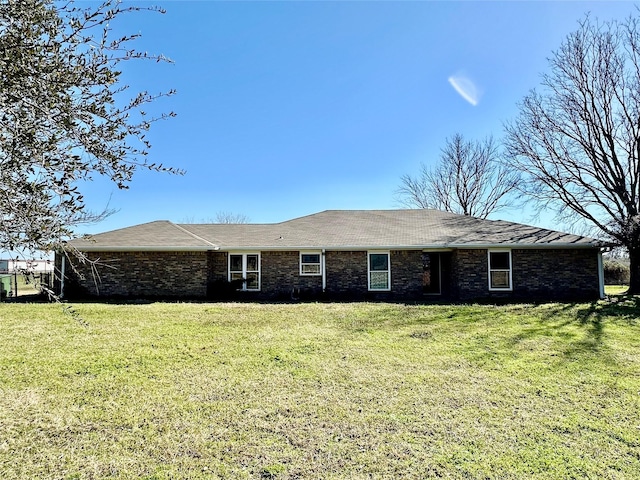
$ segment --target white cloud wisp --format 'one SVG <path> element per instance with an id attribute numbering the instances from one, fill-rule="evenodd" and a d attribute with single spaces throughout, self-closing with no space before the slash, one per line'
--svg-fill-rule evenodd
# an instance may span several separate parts
<path id="1" fill-rule="evenodd" d="M 466 77 L 461 75 L 453 75 L 448 78 L 449 82 L 459 95 L 472 105 L 475 106 L 478 104 L 480 97 L 480 93 L 477 88 L 473 81 Z"/>

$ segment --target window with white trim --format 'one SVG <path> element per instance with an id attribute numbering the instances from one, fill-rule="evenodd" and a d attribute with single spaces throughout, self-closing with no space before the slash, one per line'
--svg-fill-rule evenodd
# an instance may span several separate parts
<path id="1" fill-rule="evenodd" d="M 508 291 L 512 290 L 512 273 L 511 250 L 488 250 L 488 257 L 489 281 L 489 290 L 501 290 Z"/>
<path id="2" fill-rule="evenodd" d="M 300 252 L 300 275 L 311 276 L 317 276 L 321 275 L 321 253 L 317 252 Z"/>
<path id="3" fill-rule="evenodd" d="M 390 279 L 391 281 L 390 262 L 390 257 L 389 252 L 368 252 L 368 289 L 372 291 L 389 291 L 391 288 Z"/>
<path id="4" fill-rule="evenodd" d="M 260 290 L 260 255 L 257 253 L 244 253 L 240 254 L 229 254 L 229 282 L 242 281 L 242 286 L 239 290 L 252 291 L 256 291 Z"/>

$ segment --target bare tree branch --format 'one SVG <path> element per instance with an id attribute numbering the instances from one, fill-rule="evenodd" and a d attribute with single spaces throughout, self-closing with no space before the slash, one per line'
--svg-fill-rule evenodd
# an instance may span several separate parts
<path id="1" fill-rule="evenodd" d="M 250 220 L 248 216 L 238 213 L 234 213 L 226 211 L 221 211 L 216 213 L 215 219 L 214 223 L 227 224 L 244 224 L 249 223 Z"/>
<path id="2" fill-rule="evenodd" d="M 560 218 L 586 221 L 597 229 L 601 235 L 627 248 L 631 265 L 631 293 L 640 293 L 640 26 L 638 18 L 630 17 L 623 21 L 602 23 L 587 17 L 580 24 L 578 30 L 570 34 L 549 60 L 550 71 L 543 76 L 540 91 L 532 91 L 519 105 L 519 117 L 506 125 L 506 147 L 512 163 L 524 176 L 519 189 L 534 200 L 538 209 L 554 208 Z"/>
<path id="3" fill-rule="evenodd" d="M 243 214 L 239 213 L 235 213 L 227 211 L 220 211 L 216 213 L 214 218 L 208 217 L 210 218 L 203 219 L 198 222 L 194 216 L 186 217 L 180 222 L 185 224 L 204 223 L 229 224 L 246 224 L 250 222 L 249 217 Z"/>
<path id="4" fill-rule="evenodd" d="M 401 186 L 396 193 L 401 204 L 413 208 L 431 208 L 484 218 L 495 212 L 508 208 L 513 205 L 513 199 L 510 195 L 518 184 L 519 174 L 500 161 L 501 157 L 497 143 L 490 137 L 481 142 L 466 141 L 461 134 L 457 134 L 447 141 L 441 152 L 440 162 L 432 169 L 422 163 L 420 173 L 416 176 L 404 175 L 401 179 Z"/>

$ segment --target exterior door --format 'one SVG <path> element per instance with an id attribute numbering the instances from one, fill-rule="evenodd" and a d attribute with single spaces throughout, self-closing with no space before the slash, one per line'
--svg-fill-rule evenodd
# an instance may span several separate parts
<path id="1" fill-rule="evenodd" d="M 441 255 L 440 253 L 427 252 L 423 252 L 422 256 L 423 272 L 423 294 L 439 295 L 442 293 L 441 286 L 442 282 Z"/>

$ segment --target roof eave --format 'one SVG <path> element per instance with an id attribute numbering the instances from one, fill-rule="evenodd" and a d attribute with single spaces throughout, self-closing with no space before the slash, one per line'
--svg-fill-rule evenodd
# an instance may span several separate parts
<path id="1" fill-rule="evenodd" d="M 192 252 L 218 250 L 220 248 L 216 246 L 103 246 L 93 245 L 91 246 L 73 246 L 74 249 L 83 252 Z"/>
<path id="2" fill-rule="evenodd" d="M 456 249 L 486 249 L 497 248 L 514 249 L 595 248 L 600 248 L 601 244 L 587 243 L 533 243 L 529 244 L 513 243 L 483 243 L 481 244 L 453 244 L 419 245 L 355 245 L 333 246 L 307 245 L 267 246 L 153 246 L 102 246 L 98 245 L 82 246 L 74 246 L 78 251 L 89 252 L 183 252 L 222 251 L 287 251 L 310 250 L 351 251 L 376 250 L 415 250 L 450 251 Z"/>
<path id="3" fill-rule="evenodd" d="M 599 248 L 600 244 L 586 243 L 525 244 L 509 243 L 485 243 L 481 244 L 443 244 L 421 245 L 355 245 L 333 246 L 316 246 L 312 245 L 296 246 L 292 245 L 288 246 L 243 246 L 239 247 L 231 246 L 220 246 L 219 251 L 255 251 L 270 250 L 274 251 L 301 250 L 320 250 L 343 251 L 382 250 L 431 250 L 450 251 L 456 249 L 477 249 L 500 248 L 520 249 L 587 248 Z"/>
<path id="4" fill-rule="evenodd" d="M 562 249 L 571 248 L 599 248 L 600 244 L 588 243 L 576 243 L 564 242 L 562 243 L 529 243 L 525 244 L 519 243 L 497 243 L 475 244 L 453 244 L 447 245 L 452 248 L 459 249 L 481 249 L 498 248 L 521 249 L 554 249 L 558 248 Z"/>

